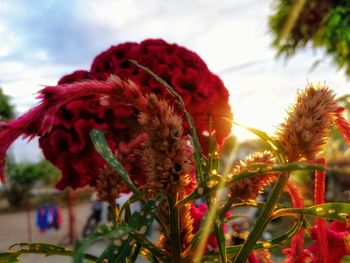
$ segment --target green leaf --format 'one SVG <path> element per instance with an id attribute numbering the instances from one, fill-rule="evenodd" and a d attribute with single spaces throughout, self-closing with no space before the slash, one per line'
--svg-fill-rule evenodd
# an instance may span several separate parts
<path id="1" fill-rule="evenodd" d="M 339 13 L 335 13 L 331 16 L 330 16 L 327 26 L 334 28 L 338 25 L 342 18 L 340 14 Z"/>
<path id="2" fill-rule="evenodd" d="M 133 247 L 136 243 L 135 239 L 134 239 L 132 234 L 138 234 L 145 235 L 149 229 L 153 222 L 156 215 L 156 209 L 160 203 L 165 197 L 159 194 L 154 200 L 150 200 L 145 204 L 140 212 L 136 212 L 131 215 L 128 225 L 133 231 L 130 236 L 126 239 L 121 240 L 120 247 L 118 243 L 118 252 L 114 260 L 116 262 L 125 262 L 126 258 L 130 256 Z"/>
<path id="3" fill-rule="evenodd" d="M 143 234 L 147 232 L 147 227 L 150 227 L 153 221 L 156 214 L 156 210 L 160 203 L 165 197 L 162 195 L 158 195 L 154 200 L 150 200 L 145 204 L 140 212 L 137 212 L 133 213 L 130 219 L 128 224 L 132 229 L 138 233 L 142 233 Z"/>
<path id="4" fill-rule="evenodd" d="M 128 174 L 125 170 L 121 163 L 116 159 L 109 146 L 104 136 L 105 132 L 100 130 L 95 129 L 90 132 L 90 136 L 97 152 L 103 157 L 112 168 L 116 170 L 121 178 L 133 193 L 141 200 L 143 200 L 143 199 L 140 192 L 131 180 Z"/>
<path id="5" fill-rule="evenodd" d="M 23 254 L 42 254 L 46 256 L 56 255 L 67 256 L 73 256 L 73 250 L 64 247 L 51 244 L 41 243 L 30 243 L 22 242 L 20 243 L 16 243 L 9 248 L 10 250 L 17 247 L 17 251 L 0 253 L 0 262 L 8 263 L 13 262 L 19 262 L 19 256 Z M 84 254 L 83 257 L 89 260 L 96 261 L 97 257 L 89 254 Z"/>
<path id="6" fill-rule="evenodd" d="M 323 203 L 325 204 L 321 204 L 312 206 L 302 209 L 303 208 L 298 208 L 282 209 L 275 211 L 274 215 L 277 215 L 273 217 L 286 216 L 296 214 L 306 215 L 320 218 L 324 218 L 330 220 L 341 221 L 345 222 L 347 221 L 350 214 L 350 204 L 348 203 Z"/>
<path id="7" fill-rule="evenodd" d="M 226 263 L 227 261 L 227 255 L 225 243 L 225 235 L 223 230 L 221 221 L 217 218 L 216 219 L 214 222 L 214 232 L 217 242 L 219 248 L 219 252 L 221 260 L 221 261 Z"/>
<path id="8" fill-rule="evenodd" d="M 108 260 L 107 262 L 113 262 L 115 255 L 114 251 L 116 251 L 117 247 L 112 241 L 102 253 L 97 260 L 96 263 L 103 263 L 107 261 L 104 260 Z"/>
<path id="9" fill-rule="evenodd" d="M 167 262 L 171 261 L 170 255 L 165 251 L 157 247 L 151 242 L 143 235 L 133 232 L 132 235 L 133 237 L 137 242 L 139 244 L 144 248 L 151 252 L 152 255 L 158 257 L 160 260 L 161 258 L 163 262 Z"/>
<path id="10" fill-rule="evenodd" d="M 112 225 L 112 226 L 108 225 L 104 224 L 106 225 L 101 225 L 94 233 L 83 240 L 81 241 L 77 241 L 75 245 L 74 254 L 74 258 L 73 258 L 75 263 L 82 263 L 83 261 L 84 255 L 84 251 L 91 245 L 95 242 L 99 240 L 106 239 L 127 239 L 129 235 L 129 234 L 133 229 L 129 226 Z"/>
<path id="11" fill-rule="evenodd" d="M 3 252 L 1 253 L 0 254 L 0 262 L 5 263 L 10 263 L 19 262 L 19 256 L 22 254 L 19 252 Z"/>
<path id="12" fill-rule="evenodd" d="M 131 263 L 132 262 L 135 262 L 137 258 L 138 257 L 141 250 L 141 245 L 139 244 L 137 244 L 134 249 L 130 258 Z"/>

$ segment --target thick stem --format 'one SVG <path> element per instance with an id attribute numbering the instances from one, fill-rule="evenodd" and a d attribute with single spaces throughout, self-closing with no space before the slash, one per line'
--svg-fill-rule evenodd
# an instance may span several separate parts
<path id="1" fill-rule="evenodd" d="M 176 200 L 172 199 L 174 198 L 169 197 L 168 200 L 169 207 L 170 213 L 170 237 L 171 237 L 170 241 L 173 254 L 173 258 L 172 259 L 174 263 L 180 263 L 182 262 L 181 253 L 181 249 L 180 230 L 180 226 L 178 208 L 175 204 L 176 204 Z"/>
<path id="2" fill-rule="evenodd" d="M 259 238 L 270 221 L 272 213 L 279 198 L 282 193 L 287 182 L 289 178 L 289 173 L 281 174 L 277 182 L 271 192 L 267 201 L 259 215 L 256 222 L 249 235 L 247 239 L 239 251 L 235 258 L 234 263 L 238 263 L 245 262 L 250 254 Z"/>

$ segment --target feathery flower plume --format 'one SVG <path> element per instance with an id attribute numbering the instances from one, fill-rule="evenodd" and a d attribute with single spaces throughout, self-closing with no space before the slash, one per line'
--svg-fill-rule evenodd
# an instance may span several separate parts
<path id="1" fill-rule="evenodd" d="M 32 109 L 23 115 L 18 118 L 8 122 L 2 122 L 0 129 L 0 139 L 1 143 L 0 148 L 0 182 L 5 180 L 4 175 L 5 159 L 6 153 L 11 144 L 20 136 L 23 135 L 31 140 L 42 128 L 41 121 L 42 123 L 43 114 L 45 113 L 49 106 L 45 101 L 43 103 Z"/>
<path id="2" fill-rule="evenodd" d="M 139 176 L 140 173 L 142 173 L 141 168 L 137 163 L 141 157 L 142 151 L 145 145 L 145 141 L 147 140 L 147 134 L 141 134 L 128 143 L 122 142 L 120 143 L 115 151 L 115 157 L 122 163 L 124 168 L 128 173 L 130 177 L 136 185 L 142 185 L 146 182 L 145 178 Z M 112 169 L 109 165 L 105 165 L 100 171 L 96 184 L 96 189 L 99 199 L 110 203 L 114 203 L 116 199 L 120 197 L 120 194 L 128 191 L 127 187 L 116 171 Z"/>
<path id="3" fill-rule="evenodd" d="M 155 95 L 151 94 L 148 98 L 148 110 L 140 113 L 139 118 L 139 122 L 142 127 L 149 136 L 149 140 L 143 155 L 142 161 L 145 173 L 148 180 L 148 184 L 155 188 L 162 193 L 169 194 L 175 197 L 182 198 L 186 193 L 187 186 L 191 185 L 191 171 L 193 171 L 193 162 L 191 153 L 188 149 L 188 140 L 187 136 L 183 136 L 182 117 L 175 112 L 172 106 L 165 100 L 159 100 Z"/>
<path id="4" fill-rule="evenodd" d="M 110 204 L 114 204 L 116 199 L 119 198 L 121 193 L 127 188 L 125 184 L 116 171 L 113 170 L 109 165 L 105 165 L 102 169 L 101 167 L 96 184 L 96 189 L 97 195 L 99 200 L 109 202 Z"/>
<path id="5" fill-rule="evenodd" d="M 115 157 L 122 163 L 124 168 L 127 172 L 131 179 L 137 186 L 141 186 L 145 184 L 147 180 L 146 180 L 145 176 L 141 176 L 143 173 L 142 167 L 139 163 L 141 158 L 148 139 L 147 133 L 142 133 L 127 143 L 123 142 L 120 143 L 115 151 Z"/>
<path id="6" fill-rule="evenodd" d="M 262 175 L 252 176 L 241 180 L 229 186 L 230 193 L 231 197 L 235 197 L 244 201 L 255 200 L 261 192 L 265 186 L 269 184 L 276 179 L 277 175 L 275 174 L 264 174 Z M 244 171 L 249 171 L 254 168 L 253 165 L 256 164 L 264 164 L 271 165 L 275 163 L 275 159 L 271 153 L 267 151 L 262 152 L 256 152 L 248 156 L 244 162 L 242 161 L 232 169 L 227 178 L 232 178 L 236 175 Z"/>
<path id="7" fill-rule="evenodd" d="M 141 111 L 147 109 L 147 101 L 142 92 L 136 85 L 129 81 L 124 81 L 114 75 L 106 81 L 89 81 L 63 85 L 59 87 L 47 87 L 40 91 L 39 97 L 41 100 L 40 104 L 18 118 L 3 124 L 0 131 L 0 139 L 1 143 L 0 152 L 0 168 L 1 178 L 3 181 L 3 170 L 5 162 L 5 157 L 8 147 L 22 134 L 31 139 L 36 135 L 43 139 L 51 130 L 51 128 L 55 121 L 57 111 L 63 106 L 88 96 L 94 96 L 101 99 L 102 103 L 108 103 L 108 100 L 113 101 L 113 105 L 125 104 L 132 105 Z M 63 177 L 61 181 L 61 187 L 68 185 L 76 187 L 94 183 L 99 170 L 105 163 L 101 157 L 94 150 L 91 142 L 82 141 L 81 143 L 91 145 L 88 152 L 80 153 L 79 149 L 75 149 L 80 156 L 86 155 L 86 163 L 75 163 L 75 160 L 71 158 L 67 161 L 55 163 L 62 171 Z M 79 120 L 75 125 L 81 125 L 81 132 L 85 132 L 89 133 L 93 128 L 108 129 L 108 125 Z M 78 166 L 80 170 L 84 165 L 83 174 L 76 174 L 77 170 L 73 169 L 69 166 L 69 162 L 73 163 Z M 64 136 L 73 140 L 67 132 Z M 111 145 L 115 144 L 111 138 L 109 138 Z M 65 143 L 56 147 L 65 147 Z M 58 135 L 63 137 L 63 134 Z"/>
<path id="8" fill-rule="evenodd" d="M 190 181 L 193 179 L 194 165 L 192 158 L 192 153 L 189 149 L 188 140 L 188 136 L 183 136 L 182 117 L 174 111 L 174 109 L 167 101 L 158 99 L 153 93 L 148 96 L 148 110 L 144 111 L 139 114 L 139 122 L 144 131 L 148 134 L 149 138 L 142 156 L 142 164 L 149 185 L 159 192 L 170 195 L 175 199 L 180 199 L 192 192 L 195 185 Z M 182 253 L 186 253 L 189 244 L 193 237 L 193 233 L 192 219 L 190 215 L 190 204 L 183 204 L 179 206 L 180 232 L 180 237 L 182 241 Z M 165 223 L 168 224 L 170 220 L 167 206 L 164 205 L 159 208 L 159 212 L 162 216 Z M 163 237 L 163 245 L 165 241 Z"/>
<path id="9" fill-rule="evenodd" d="M 317 155 L 322 152 L 322 148 L 325 144 L 327 138 L 329 134 L 331 125 L 338 119 L 340 107 L 336 104 L 335 95 L 332 90 L 325 86 L 315 85 L 310 84 L 305 90 L 299 92 L 295 104 L 290 107 L 285 123 L 281 125 L 277 132 L 277 136 L 283 145 L 285 153 L 289 161 L 293 162 L 301 160 L 314 160 Z"/>

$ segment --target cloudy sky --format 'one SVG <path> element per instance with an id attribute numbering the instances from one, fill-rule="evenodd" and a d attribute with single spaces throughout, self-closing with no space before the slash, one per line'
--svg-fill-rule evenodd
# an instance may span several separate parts
<path id="1" fill-rule="evenodd" d="M 162 38 L 170 42 L 175 42 L 197 52 L 206 62 L 211 70 L 221 77 L 230 91 L 232 107 L 237 121 L 272 133 L 276 126 L 283 120 L 284 110 L 293 100 L 296 91 L 303 88 L 309 82 L 325 82 L 339 94 L 345 93 L 348 89 L 348 83 L 342 72 L 338 72 L 330 60 L 324 58 L 322 51 L 307 49 L 288 61 L 275 58 L 275 52 L 271 47 L 272 37 L 267 28 L 268 17 L 272 10 L 272 2 L 259 0 L 222 0 L 215 2 L 208 0 L 194 1 L 182 0 L 172 1 L 150 0 L 146 1 L 134 0 L 80 0 L 72 1 L 50 0 L 2 0 L 0 7 L 0 85 L 6 94 L 10 95 L 19 113 L 24 112 L 36 103 L 35 94 L 42 86 L 55 84 L 60 77 L 77 69 L 89 69 L 92 61 L 95 56 L 112 45 L 127 41 L 140 41 L 146 38 Z M 30 160 L 39 155 L 33 144 L 23 148 L 24 142 L 17 142 L 14 151 L 18 160 Z M 233 132 L 242 140 L 250 136 L 237 128 Z M 314 70 L 310 70 L 313 62 L 322 58 L 322 63 Z"/>

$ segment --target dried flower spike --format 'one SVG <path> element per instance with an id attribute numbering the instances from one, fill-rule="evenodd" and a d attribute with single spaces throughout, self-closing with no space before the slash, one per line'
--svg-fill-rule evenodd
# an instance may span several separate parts
<path id="1" fill-rule="evenodd" d="M 269 184 L 276 179 L 277 174 L 264 174 L 262 175 L 252 176 L 245 179 L 239 181 L 233 184 L 229 187 L 231 197 L 235 197 L 245 201 L 255 200 L 265 186 Z M 265 151 L 263 152 L 256 152 L 246 158 L 245 162 L 241 162 L 235 166 L 229 175 L 229 177 L 233 177 L 238 174 L 244 171 L 248 171 L 252 169 L 254 164 L 264 164 L 271 165 L 275 163 L 274 158 L 270 152 Z"/>
<path id="2" fill-rule="evenodd" d="M 173 197 L 177 196 L 181 198 L 192 189 L 187 189 L 191 184 L 190 180 L 193 169 L 193 163 L 191 151 L 188 148 L 187 141 L 187 137 L 183 136 L 182 117 L 175 112 L 172 106 L 165 100 L 159 100 L 156 96 L 151 94 L 148 99 L 148 111 L 142 112 L 139 116 L 139 123 L 147 133 L 149 137 L 148 143 L 142 159 L 145 172 L 149 185 L 157 189 L 161 192 L 172 195 Z"/>
<path id="3" fill-rule="evenodd" d="M 101 169 L 97 180 L 96 185 L 97 196 L 99 200 L 108 202 L 111 204 L 115 203 L 115 200 L 120 197 L 120 194 L 125 188 L 126 187 L 124 183 L 117 173 L 110 167 L 106 165 L 102 168 Z"/>
<path id="4" fill-rule="evenodd" d="M 296 101 L 294 105 L 290 107 L 285 123 L 281 125 L 281 126 L 277 132 L 277 136 L 284 147 L 285 153 L 289 161 L 293 162 L 301 160 L 313 160 L 321 152 L 324 145 L 329 134 L 331 125 L 338 119 L 340 107 L 336 104 L 335 96 L 332 90 L 325 86 L 315 85 L 310 84 L 305 90 L 298 93 Z"/>

